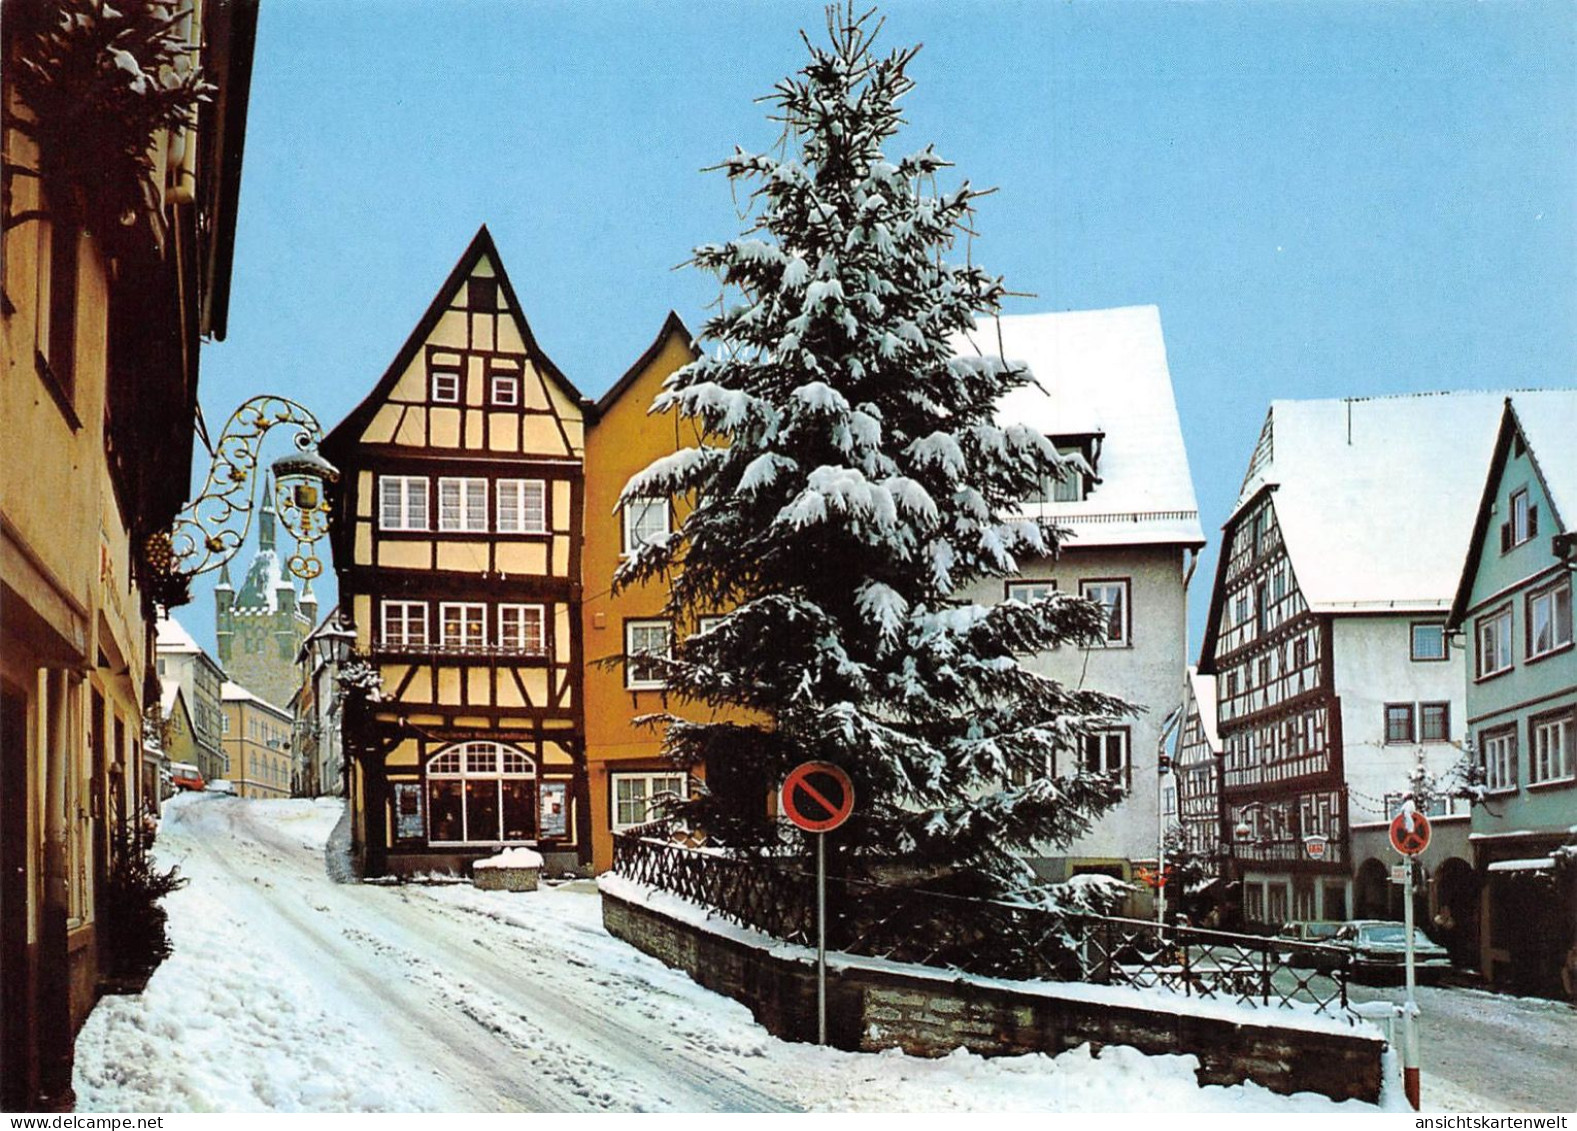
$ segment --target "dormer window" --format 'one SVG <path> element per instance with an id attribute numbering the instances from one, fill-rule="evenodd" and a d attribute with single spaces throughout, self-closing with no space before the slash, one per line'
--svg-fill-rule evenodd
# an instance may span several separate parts
<path id="1" fill-rule="evenodd" d="M 1052 488 L 1052 501 L 1059 502 L 1069 502 L 1082 501 L 1085 497 L 1085 483 L 1084 476 L 1078 471 L 1068 468 L 1062 478 L 1053 481 Z"/>

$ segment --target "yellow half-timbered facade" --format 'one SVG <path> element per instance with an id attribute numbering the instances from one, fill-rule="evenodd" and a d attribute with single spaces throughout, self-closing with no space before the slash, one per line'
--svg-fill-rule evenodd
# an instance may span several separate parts
<path id="1" fill-rule="evenodd" d="M 586 402 L 535 342 L 486 227 L 476 237 L 373 392 L 324 440 L 324 454 L 342 470 L 335 500 L 334 554 L 343 610 L 354 620 L 358 656 L 377 677 L 347 702 L 345 727 L 355 847 L 367 875 L 453 869 L 508 845 L 533 845 L 552 869 L 577 869 L 589 861 L 590 845 L 584 742 L 580 586 Z"/>

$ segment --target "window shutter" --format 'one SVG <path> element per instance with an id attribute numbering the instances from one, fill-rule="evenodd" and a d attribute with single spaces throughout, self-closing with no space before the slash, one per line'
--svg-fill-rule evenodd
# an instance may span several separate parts
<path id="1" fill-rule="evenodd" d="M 1530 539 L 1537 536 L 1538 532 L 1538 510 L 1537 506 L 1530 506 L 1528 509 L 1528 536 Z"/>
<path id="2" fill-rule="evenodd" d="M 1501 524 L 1500 531 L 1500 548 L 1502 553 L 1508 552 L 1511 547 L 1511 529 L 1509 521 Z"/>

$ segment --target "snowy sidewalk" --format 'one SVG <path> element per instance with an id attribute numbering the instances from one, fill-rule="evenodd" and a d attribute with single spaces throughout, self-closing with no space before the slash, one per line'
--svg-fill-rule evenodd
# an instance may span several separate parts
<path id="1" fill-rule="evenodd" d="M 175 950 L 140 997 L 105 998 L 90 1016 L 78 1040 L 76 1083 L 80 1111 L 553 1111 L 971 1110 L 1332 1112 L 1377 1110 L 1313 1095 L 1282 1098 L 1256 1086 L 1198 1088 L 1189 1057 L 1146 1057 L 1129 1049 L 989 1059 L 962 1053 L 931 1061 L 895 1053 L 854 1054 L 777 1041 L 743 1009 L 607 935 L 590 883 L 530 893 L 480 892 L 465 884 L 389 886 L 335 883 L 323 848 L 342 811 L 336 801 L 253 801 L 190 794 L 169 803 L 156 851 L 163 867 L 177 862 L 191 883 L 168 899 Z"/>

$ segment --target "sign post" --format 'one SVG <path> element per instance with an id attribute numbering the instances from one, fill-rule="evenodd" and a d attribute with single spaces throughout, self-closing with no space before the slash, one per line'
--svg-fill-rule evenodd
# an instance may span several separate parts
<path id="1" fill-rule="evenodd" d="M 1431 828 L 1427 817 L 1415 811 L 1410 799 L 1391 822 L 1389 832 L 1392 845 L 1403 856 L 1404 878 L 1403 884 L 1406 949 L 1403 1043 L 1404 1091 L 1414 1111 L 1420 1107 L 1420 1064 L 1417 1022 L 1418 1009 L 1415 998 L 1414 904 L 1413 895 L 1414 858 L 1427 847 L 1431 836 Z"/>
<path id="2" fill-rule="evenodd" d="M 841 826 L 852 812 L 854 797 L 852 782 L 844 771 L 833 764 L 822 762 L 806 762 L 796 767 L 786 778 L 780 792 L 781 809 L 793 824 L 805 831 L 817 834 L 817 1010 L 818 1044 L 826 1045 L 826 965 L 825 834 Z"/>

